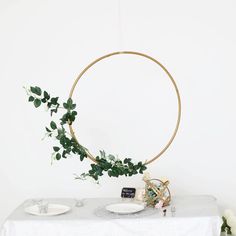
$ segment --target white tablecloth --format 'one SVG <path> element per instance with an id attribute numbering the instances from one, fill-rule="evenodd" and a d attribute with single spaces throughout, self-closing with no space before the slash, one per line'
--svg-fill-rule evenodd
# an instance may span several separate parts
<path id="1" fill-rule="evenodd" d="M 49 199 L 49 203 L 59 203 L 71 206 L 72 210 L 66 214 L 58 216 L 44 217 L 29 215 L 24 212 L 25 203 L 18 207 L 8 218 L 3 225 L 0 236 L 220 236 L 221 218 L 218 211 L 216 200 L 210 196 L 183 196 L 173 198 L 172 203 L 176 209 L 175 217 L 171 216 L 170 208 L 167 211 L 167 216 L 164 218 L 160 211 L 150 215 L 144 215 L 140 217 L 124 217 L 112 218 L 106 217 L 96 214 L 96 210 L 107 204 L 117 201 L 113 199 L 96 198 L 92 199 L 85 199 L 83 208 L 74 207 L 75 203 L 74 199 Z"/>

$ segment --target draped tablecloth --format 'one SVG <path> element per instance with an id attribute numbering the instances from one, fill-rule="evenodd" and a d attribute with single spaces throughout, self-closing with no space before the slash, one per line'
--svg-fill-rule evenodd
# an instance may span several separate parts
<path id="1" fill-rule="evenodd" d="M 109 214 L 104 216 L 95 213 L 97 210 L 110 203 L 121 201 L 120 199 L 96 198 L 85 199 L 83 207 L 75 207 L 75 201 L 72 199 L 48 199 L 49 203 L 61 203 L 72 207 L 71 211 L 63 215 L 47 217 L 37 216 L 30 215 L 24 212 L 25 203 L 18 207 L 6 220 L 2 227 L 0 236 L 219 236 L 222 221 L 218 211 L 217 203 L 213 196 L 180 196 L 173 198 L 171 203 L 176 209 L 175 216 L 172 216 L 170 208 L 167 208 L 167 214 L 165 218 L 161 211 L 156 210 L 153 214 L 142 214 L 134 216 L 117 216 L 108 218 Z"/>

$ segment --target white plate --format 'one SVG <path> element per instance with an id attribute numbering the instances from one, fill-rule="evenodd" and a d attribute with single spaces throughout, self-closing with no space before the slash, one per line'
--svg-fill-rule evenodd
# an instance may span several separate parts
<path id="1" fill-rule="evenodd" d="M 114 203 L 116 204 L 111 204 L 106 206 L 106 210 L 110 211 L 109 212 L 121 214 L 130 214 L 139 212 L 143 210 L 144 210 L 144 205 L 136 203 Z"/>
<path id="2" fill-rule="evenodd" d="M 40 213 L 39 210 L 38 206 L 36 205 L 25 208 L 25 212 L 29 214 L 40 216 L 53 216 L 63 214 L 69 211 L 70 211 L 71 208 L 69 206 L 58 204 L 49 204 L 48 207 L 48 212 L 46 213 Z"/>

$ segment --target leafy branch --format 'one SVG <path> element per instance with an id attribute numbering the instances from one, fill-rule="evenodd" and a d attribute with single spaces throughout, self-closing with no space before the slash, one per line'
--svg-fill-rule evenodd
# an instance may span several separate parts
<path id="1" fill-rule="evenodd" d="M 59 97 L 51 97 L 47 91 L 43 91 L 40 87 L 34 86 L 36 87 L 31 86 L 29 89 L 25 88 L 28 96 L 28 101 L 34 104 L 35 108 L 39 107 L 43 104 L 45 104 L 47 109 L 52 117 L 54 113 L 57 113 L 60 108 L 64 113 L 59 120 L 58 125 L 55 121 L 51 121 L 49 126 L 45 127 L 47 133 L 45 134 L 49 137 L 55 137 L 58 142 L 58 146 L 53 146 L 53 153 L 52 155 L 54 159 L 59 160 L 62 158 L 66 158 L 71 155 L 75 154 L 79 156 L 81 161 L 88 157 L 87 152 L 88 150 L 77 142 L 77 141 L 70 133 L 66 131 L 65 125 L 69 124 L 70 126 L 75 121 L 77 114 L 76 110 L 75 112 L 76 105 L 70 97 L 62 106 L 58 103 Z M 107 172 L 108 176 L 113 177 L 126 176 L 130 176 L 138 174 L 143 174 L 143 171 L 147 169 L 146 165 L 140 161 L 136 164 L 133 163 L 131 158 L 125 158 L 123 161 L 110 154 L 106 155 L 105 151 L 100 151 L 100 155 L 96 157 L 96 163 L 91 164 L 91 168 L 88 172 L 76 177 L 76 179 L 85 179 L 88 177 L 90 177 L 97 181 L 100 177 L 104 175 L 104 172 Z"/>
<path id="2" fill-rule="evenodd" d="M 224 216 L 222 218 L 223 222 L 221 228 L 221 232 L 226 232 L 228 234 L 232 234 L 231 229 L 232 228 L 228 225 L 227 220 Z"/>
<path id="3" fill-rule="evenodd" d="M 106 155 L 105 151 L 100 151 L 100 156 L 96 156 L 96 163 L 91 164 L 91 169 L 86 173 L 80 174 L 82 175 L 76 178 L 81 179 L 86 179 L 87 176 L 91 177 L 96 180 L 106 172 L 108 173 L 108 176 L 113 177 L 126 176 L 130 176 L 140 173 L 138 174 L 143 174 L 143 171 L 147 169 L 146 165 L 141 162 L 139 162 L 136 164 L 132 163 L 132 159 L 130 158 L 125 158 L 123 161 L 110 154 Z"/>

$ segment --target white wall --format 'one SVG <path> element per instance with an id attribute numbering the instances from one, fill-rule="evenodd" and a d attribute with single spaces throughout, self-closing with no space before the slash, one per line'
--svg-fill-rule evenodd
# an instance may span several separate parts
<path id="1" fill-rule="evenodd" d="M 84 171 L 90 162 L 81 163 L 75 158 L 50 165 L 51 143 L 46 141 L 40 142 L 45 126 L 50 120 L 48 114 L 34 109 L 27 102 L 22 85 L 38 85 L 66 98 L 73 81 L 81 70 L 92 60 L 104 54 L 121 49 L 139 51 L 146 53 L 160 60 L 169 70 L 177 82 L 182 95 L 183 115 L 180 130 L 174 143 L 164 156 L 150 166 L 150 172 L 155 177 L 166 176 L 170 179 L 172 192 L 176 194 L 211 194 L 217 197 L 221 208 L 231 207 L 236 210 L 235 172 L 236 92 L 236 76 L 235 63 L 236 47 L 235 14 L 236 4 L 234 0 L 220 1 L 214 0 L 185 1 L 133 0 L 121 1 L 122 28 L 123 34 L 122 41 L 119 36 L 117 12 L 118 2 L 114 0 L 86 1 L 79 0 L 61 1 L 0 0 L 0 89 L 1 112 L 0 119 L 1 125 L 0 148 L 0 222 L 19 204 L 26 198 L 41 197 L 76 197 L 117 196 L 122 186 L 142 186 L 141 176 L 129 178 L 111 179 L 104 177 L 99 187 L 89 182 L 73 181 L 73 173 L 79 173 Z M 129 145 L 133 153 L 143 153 L 156 150 L 154 137 L 155 133 L 143 135 L 143 139 L 130 135 L 138 127 L 125 123 L 125 119 L 121 119 L 122 123 L 110 123 L 113 130 L 108 134 L 110 125 L 84 119 L 81 134 L 86 141 L 91 140 L 90 148 L 98 150 L 100 144 L 110 144 L 117 154 L 123 139 L 118 135 L 111 137 L 112 133 L 117 134 L 123 130 L 130 141 L 125 147 L 124 152 L 129 150 Z M 106 93 L 108 84 L 99 77 L 100 82 L 93 85 L 95 79 L 88 82 L 91 94 Z M 82 117 L 89 112 L 98 117 L 102 116 L 97 106 L 91 107 L 93 100 L 84 98 L 84 109 L 80 110 Z M 121 110 L 112 109 L 107 111 L 104 119 L 108 115 L 121 118 L 123 114 L 137 115 L 137 106 L 134 114 L 129 113 L 129 107 L 125 106 Z M 149 122 L 149 118 L 153 115 L 159 118 L 157 109 L 149 109 L 153 114 L 139 120 L 144 128 Z M 119 107 L 119 94 L 116 90 L 110 100 Z M 132 80 L 124 90 L 127 97 L 132 87 Z M 137 95 L 141 88 L 136 86 L 135 96 L 142 101 Z M 158 129 L 152 118 L 153 130 Z M 168 96 L 162 98 L 168 105 Z M 148 131 L 142 128 L 142 132 Z M 98 146 L 97 141 L 101 141 Z"/>

